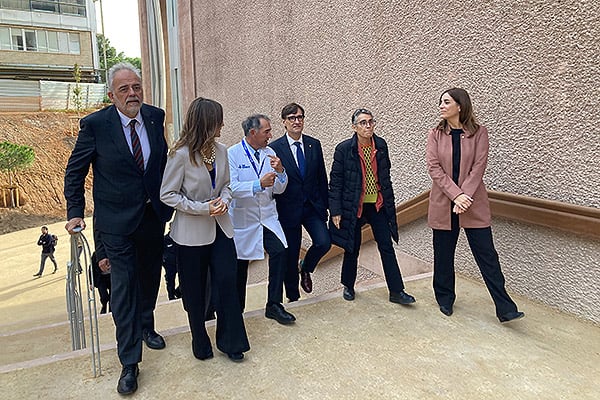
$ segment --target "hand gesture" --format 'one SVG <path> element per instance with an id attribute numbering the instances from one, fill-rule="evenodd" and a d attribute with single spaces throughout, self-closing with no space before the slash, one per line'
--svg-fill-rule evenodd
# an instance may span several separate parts
<path id="1" fill-rule="evenodd" d="M 453 202 L 454 202 L 453 212 L 457 214 L 461 214 L 468 210 L 468 208 L 472 205 L 473 201 L 473 199 L 467 195 L 463 193 L 456 197 Z"/>
<path id="2" fill-rule="evenodd" d="M 271 187 L 275 184 L 274 183 L 276 177 L 276 173 L 274 172 L 267 172 L 262 178 L 261 176 L 260 182 L 262 189 L 266 188 Z"/>
<path id="3" fill-rule="evenodd" d="M 209 201 L 209 215 L 212 216 L 217 216 L 222 215 L 226 213 L 228 209 L 227 205 L 221 200 L 221 196 L 217 198 Z"/>
<path id="4" fill-rule="evenodd" d="M 334 215 L 336 216 L 332 216 L 331 219 L 334 225 L 337 229 L 340 229 L 341 215 Z"/>
<path id="5" fill-rule="evenodd" d="M 65 228 L 68 232 L 69 234 L 73 234 L 85 229 L 86 225 L 83 219 L 84 218 L 76 217 L 71 219 L 66 223 Z M 76 229 L 79 228 L 81 229 Z"/>
<path id="6" fill-rule="evenodd" d="M 273 169 L 279 173 L 282 173 L 284 169 L 283 168 L 281 161 L 277 156 L 271 155 L 267 155 L 270 159 L 270 164 Z"/>

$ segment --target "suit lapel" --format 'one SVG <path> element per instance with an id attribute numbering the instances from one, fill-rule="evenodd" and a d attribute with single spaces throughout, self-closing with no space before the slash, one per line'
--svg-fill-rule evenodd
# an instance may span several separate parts
<path id="1" fill-rule="evenodd" d="M 106 122 L 107 125 L 105 131 L 107 135 L 109 135 L 117 150 L 123 158 L 127 160 L 131 168 L 139 169 L 132 154 L 125 138 L 125 134 L 116 107 L 113 105 L 107 110 L 108 114 Z"/>
<path id="2" fill-rule="evenodd" d="M 313 143 L 311 139 L 307 136 L 303 134 L 303 140 L 305 160 L 306 160 L 305 165 L 305 177 L 307 177 L 314 166 L 315 165 Z"/>
<path id="3" fill-rule="evenodd" d="M 152 115 L 143 104 L 141 110 L 141 115 L 143 119 L 147 134 L 150 146 L 151 152 L 150 157 L 148 161 L 148 165 L 146 169 L 149 169 L 150 164 L 156 157 L 158 150 L 160 144 L 156 141 L 160 138 L 156 131 L 156 122 Z"/>

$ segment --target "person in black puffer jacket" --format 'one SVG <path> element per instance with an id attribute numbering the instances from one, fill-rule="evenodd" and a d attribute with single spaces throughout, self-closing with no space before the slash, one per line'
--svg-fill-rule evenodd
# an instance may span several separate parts
<path id="1" fill-rule="evenodd" d="M 336 146 L 329 184 L 330 221 L 329 226 L 332 242 L 345 250 L 342 265 L 341 282 L 344 286 L 343 298 L 350 301 L 355 299 L 354 285 L 356 280 L 358 259 L 361 243 L 361 227 L 367 223 L 371 226 L 380 254 L 386 280 L 390 294 L 389 299 L 392 303 L 409 304 L 416 302 L 414 297 L 406 293 L 391 239 L 398 243 L 398 229 L 396 219 L 394 195 L 390 175 L 390 161 L 387 145 L 384 139 L 374 135 L 375 120 L 372 113 L 365 109 L 357 109 L 352 116 L 352 127 L 354 135 Z"/>

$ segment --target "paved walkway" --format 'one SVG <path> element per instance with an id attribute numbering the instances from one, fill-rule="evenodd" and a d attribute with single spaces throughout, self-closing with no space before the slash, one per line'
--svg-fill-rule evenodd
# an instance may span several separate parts
<path id="1" fill-rule="evenodd" d="M 199 361 L 192 356 L 190 335 L 180 301 L 166 301 L 162 293 L 157 311 L 157 322 L 167 341 L 167 349 L 160 351 L 144 350 L 144 361 L 140 364 L 139 391 L 131 398 L 144 399 L 500 399 L 600 399 L 600 327 L 519 297 L 514 298 L 528 317 L 512 324 L 500 325 L 495 317 L 490 297 L 481 283 L 459 278 L 457 282 L 458 301 L 453 316 L 448 318 L 439 312 L 432 295 L 430 273 L 421 273 L 407 280 L 407 290 L 418 298 L 415 306 L 405 307 L 387 302 L 387 291 L 380 279 L 364 279 L 354 302 L 343 301 L 339 286 L 288 306 L 298 319 L 294 326 L 283 326 L 264 318 L 262 306 L 266 289 L 260 279 L 249 288 L 249 301 L 246 324 L 252 348 L 242 364 L 234 364 L 217 351 L 213 360 Z M 0 399 L 103 399 L 120 398 L 115 390 L 120 370 L 112 338 L 112 321 L 109 315 L 100 317 L 103 375 L 93 379 L 89 351 L 69 352 L 70 341 L 64 308 L 64 273 L 32 279 L 40 252 L 36 245 L 39 229 L 0 236 L 0 268 L 3 278 L 0 289 Z M 319 267 L 318 274 L 339 273 L 339 258 Z M 367 245 L 361 263 L 372 262 L 375 249 Z M 209 333 L 214 339 L 214 325 L 209 323 Z M 66 234 L 60 239 L 66 248 Z"/>

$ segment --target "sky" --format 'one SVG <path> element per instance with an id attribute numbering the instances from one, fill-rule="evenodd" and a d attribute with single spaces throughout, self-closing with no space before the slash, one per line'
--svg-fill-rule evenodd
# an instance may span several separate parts
<path id="1" fill-rule="evenodd" d="M 104 19 L 105 36 L 110 40 L 110 44 L 119 52 L 123 52 L 128 57 L 141 57 L 139 28 L 138 5 L 138 0 L 102 0 Z M 95 2 L 96 6 L 97 22 L 97 29 L 100 34 L 103 31 L 100 19 L 100 2 Z"/>

